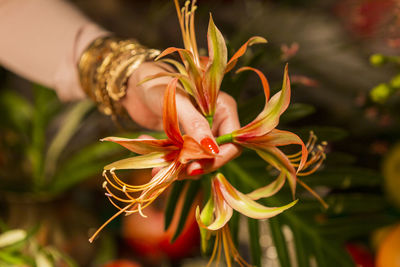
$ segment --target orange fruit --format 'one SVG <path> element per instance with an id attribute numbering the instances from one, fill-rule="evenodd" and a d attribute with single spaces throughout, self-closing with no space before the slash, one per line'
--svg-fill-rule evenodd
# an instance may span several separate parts
<path id="1" fill-rule="evenodd" d="M 377 253 L 376 262 L 376 267 L 400 267 L 400 224 L 396 226 L 389 232 L 380 245 Z"/>
<path id="2" fill-rule="evenodd" d="M 388 154 L 385 158 L 383 162 L 384 187 L 386 195 L 393 205 L 400 209 L 400 195 L 398 192 L 398 188 L 400 188 L 400 143 L 395 145 Z"/>

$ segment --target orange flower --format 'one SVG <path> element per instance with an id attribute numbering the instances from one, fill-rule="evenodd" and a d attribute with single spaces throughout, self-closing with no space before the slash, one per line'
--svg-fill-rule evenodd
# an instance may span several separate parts
<path id="1" fill-rule="evenodd" d="M 112 204 L 120 210 L 104 224 L 99 229 L 90 239 L 91 242 L 103 228 L 112 220 L 117 216 L 123 213 L 128 214 L 139 213 L 145 217 L 142 210 L 149 205 L 172 183 L 177 180 L 181 171 L 190 161 L 201 159 L 213 158 L 216 156 L 205 148 L 191 137 L 186 135 L 181 134 L 178 123 L 175 98 L 176 86 L 178 81 L 175 77 L 168 85 L 165 92 L 163 111 L 163 126 L 168 139 L 159 140 L 147 139 L 130 139 L 114 137 L 103 138 L 103 141 L 109 141 L 117 143 L 132 151 L 141 155 L 121 160 L 105 166 L 103 174 L 106 180 L 103 185 L 107 192 L 106 194 Z M 141 169 L 154 168 L 161 167 L 161 169 L 148 183 L 141 185 L 128 185 L 116 176 L 115 170 L 128 169 Z M 115 201 L 122 203 L 123 207 L 115 203 Z M 113 191 L 119 191 L 120 195 L 114 194 Z M 134 194 L 140 194 L 136 198 Z M 111 176 L 106 173 L 110 172 Z"/>
<path id="2" fill-rule="evenodd" d="M 297 200 L 281 207 L 266 207 L 253 200 L 268 197 L 269 193 L 264 190 L 264 195 L 260 190 L 252 192 L 248 194 L 243 194 L 234 188 L 220 172 L 212 180 L 212 185 L 211 196 L 201 213 L 198 206 L 196 210 L 196 218 L 201 230 L 203 250 L 204 250 L 204 244 L 212 233 L 216 234 L 216 238 L 213 252 L 209 264 L 212 262 L 217 254 L 217 265 L 222 244 L 223 246 L 227 265 L 231 267 L 231 262 L 230 257 L 233 256 L 235 260 L 242 266 L 244 265 L 249 266 L 240 256 L 231 240 L 230 233 L 227 223 L 232 216 L 233 209 L 248 217 L 256 219 L 267 219 L 277 215 L 296 204 Z"/>
<path id="3" fill-rule="evenodd" d="M 296 134 L 290 132 L 276 129 L 281 115 L 287 108 L 290 102 L 290 82 L 288 74 L 288 67 L 286 64 L 285 68 L 282 89 L 269 100 L 270 93 L 268 81 L 261 71 L 250 67 L 244 67 L 238 70 L 238 72 L 249 70 L 256 72 L 261 80 L 265 96 L 265 106 L 261 113 L 251 122 L 245 126 L 235 131 L 230 136 L 222 137 L 220 139 L 230 139 L 234 143 L 255 150 L 260 157 L 280 171 L 282 175 L 279 176 L 277 180 L 270 184 L 271 195 L 277 192 L 283 186 L 286 176 L 294 197 L 296 186 L 296 182 L 298 182 L 320 200 L 325 207 L 326 205 L 318 195 L 296 177 L 311 174 L 319 168 L 325 158 L 324 149 L 326 142 L 322 142 L 322 145 L 315 146 L 316 142 L 316 136 L 312 133 L 306 146 Z M 301 152 L 291 155 L 287 155 L 281 151 L 278 147 L 289 145 L 301 145 Z M 308 157 L 310 153 L 311 157 Z"/>
<path id="4" fill-rule="evenodd" d="M 180 8 L 178 0 L 174 0 L 184 43 L 184 49 L 173 47 L 168 48 L 161 53 L 156 59 L 157 60 L 177 51 L 184 65 L 175 60 L 169 59 L 163 59 L 163 61 L 175 66 L 179 73 L 173 73 L 163 72 L 148 77 L 140 83 L 162 76 L 172 76 L 178 78 L 187 93 L 193 97 L 203 115 L 204 115 L 211 124 L 215 111 L 216 102 L 223 77 L 228 72 L 235 66 L 237 61 L 246 51 L 248 46 L 259 43 L 264 43 L 268 42 L 264 38 L 256 36 L 249 39 L 232 57 L 228 62 L 227 57 L 227 50 L 224 38 L 221 33 L 215 25 L 211 15 L 210 16 L 207 35 L 209 56 L 200 56 L 198 51 L 194 26 L 194 19 L 197 6 L 195 5 L 196 1 L 186 1 L 184 7 Z"/>

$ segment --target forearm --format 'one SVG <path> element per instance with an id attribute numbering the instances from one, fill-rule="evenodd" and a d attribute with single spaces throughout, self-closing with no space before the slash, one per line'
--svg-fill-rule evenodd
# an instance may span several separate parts
<path id="1" fill-rule="evenodd" d="M 80 86 L 77 70 L 77 64 L 80 56 L 86 47 L 96 38 L 108 34 L 105 30 L 94 24 L 68 3 L 60 0 L 0 0 L 0 31 L 1 39 L 0 46 L 0 63 L 5 67 L 26 78 L 55 89 L 62 100 L 78 99 L 85 96 Z"/>

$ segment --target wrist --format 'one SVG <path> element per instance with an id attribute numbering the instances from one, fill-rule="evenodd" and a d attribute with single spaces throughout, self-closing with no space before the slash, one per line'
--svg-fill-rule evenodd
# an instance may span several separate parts
<path id="1" fill-rule="evenodd" d="M 122 112 L 121 101 L 126 95 L 126 90 L 129 79 L 134 71 L 146 60 L 152 59 L 158 54 L 158 50 L 148 49 L 142 46 L 132 39 L 124 40 L 114 37 L 103 37 L 95 40 L 83 53 L 78 63 L 81 84 L 86 94 L 94 100 L 98 105 L 100 111 L 115 118 L 118 114 Z"/>

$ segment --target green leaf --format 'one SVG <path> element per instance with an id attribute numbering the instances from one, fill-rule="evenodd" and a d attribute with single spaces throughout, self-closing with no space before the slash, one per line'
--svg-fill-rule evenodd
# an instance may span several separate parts
<path id="1" fill-rule="evenodd" d="M 1 234 L 0 237 L 0 248 L 12 245 L 26 239 L 27 235 L 26 231 L 18 229 L 14 229 L 16 230 L 10 230 Z"/>
<path id="2" fill-rule="evenodd" d="M 32 166 L 32 173 L 35 183 L 36 189 L 40 189 L 43 185 L 44 181 L 44 152 L 46 141 L 46 129 L 50 118 L 54 116 L 57 112 L 55 111 L 60 107 L 60 103 L 57 100 L 56 96 L 54 92 L 42 86 L 38 85 L 33 86 L 35 100 L 33 113 L 32 130 L 32 139 L 29 146 L 27 150 L 28 156 Z"/>
<path id="3" fill-rule="evenodd" d="M 18 254 L 12 253 L 5 251 L 1 251 L 0 249 L 0 266 L 3 267 L 8 266 L 6 267 L 13 266 L 25 266 L 29 265 L 30 262 L 25 259 L 24 258 L 23 256 Z"/>
<path id="4" fill-rule="evenodd" d="M 199 180 L 194 180 L 196 181 L 190 181 L 185 197 L 182 209 L 177 227 L 173 237 L 172 236 L 171 243 L 172 243 L 178 238 L 184 228 L 188 215 L 194 201 L 201 186 L 201 184 Z"/>
<path id="5" fill-rule="evenodd" d="M 261 247 L 259 241 L 260 237 L 259 230 L 259 225 L 258 220 L 252 219 L 253 218 L 248 218 L 248 226 L 250 242 L 250 250 L 252 259 L 252 263 L 256 266 L 261 267 Z"/>
<path id="6" fill-rule="evenodd" d="M 182 181 L 176 181 L 172 186 L 171 192 L 170 192 L 169 196 L 165 210 L 164 225 L 164 230 L 166 231 L 169 227 L 172 221 L 177 204 L 180 196 L 184 187 L 186 181 L 184 180 Z"/>
<path id="7" fill-rule="evenodd" d="M 69 267 L 78 267 L 78 264 L 70 257 L 64 253 L 52 247 L 46 247 L 46 252 L 50 254 L 54 260 L 56 262 L 54 263 L 60 264 L 59 261 L 61 261 Z M 102 252 L 101 254 L 103 255 L 107 255 L 103 253 L 105 252 L 104 251 L 100 251 Z M 111 259 L 113 258 L 109 258 L 109 260 Z M 105 238 L 101 239 L 104 240 L 104 239 Z M 101 253 L 97 253 L 99 254 Z M 103 242 L 104 244 L 104 241 Z"/>
<path id="8" fill-rule="evenodd" d="M 310 263 L 310 256 L 309 252 L 312 245 L 309 239 L 305 238 L 305 235 L 298 229 L 294 227 L 295 228 L 291 228 L 293 235 L 294 244 L 295 248 L 298 267 L 309 267 Z"/>
<path id="9" fill-rule="evenodd" d="M 239 243 L 240 222 L 240 215 L 238 212 L 234 211 L 231 218 L 229 222 L 229 227 L 231 231 L 231 236 L 236 248 L 238 247 Z"/>
<path id="10" fill-rule="evenodd" d="M 348 132 L 346 130 L 339 128 L 335 127 L 321 126 L 307 126 L 309 127 L 304 127 L 299 130 L 299 133 L 303 136 L 308 136 L 310 131 L 313 131 L 317 137 L 319 141 L 326 141 L 330 142 L 335 141 L 339 141 L 344 139 L 348 136 Z"/>
<path id="11" fill-rule="evenodd" d="M 310 115 L 314 113 L 316 109 L 312 106 L 307 104 L 299 103 L 294 103 L 289 106 L 287 110 L 283 113 L 280 119 L 282 123 L 287 123 L 301 119 Z"/>
<path id="12" fill-rule="evenodd" d="M 37 267 L 53 267 L 53 263 L 51 262 L 49 258 L 43 251 L 39 251 L 35 256 L 35 262 Z"/>
<path id="13" fill-rule="evenodd" d="M 312 187 L 318 185 L 322 185 L 334 188 L 342 189 L 346 189 L 354 187 L 369 187 L 380 186 L 383 180 L 382 175 L 377 172 L 373 170 L 364 168 L 356 167 L 336 167 L 331 169 L 329 166 L 324 170 L 319 171 L 309 176 L 305 176 L 302 180 Z"/>
<path id="14" fill-rule="evenodd" d="M 63 191 L 84 180 L 89 178 L 93 175 L 98 174 L 100 175 L 103 168 L 117 153 L 122 151 L 121 147 L 116 146 L 111 143 L 98 142 L 83 148 L 59 166 L 53 180 L 54 182 L 49 186 L 49 190 L 55 193 Z"/>
<path id="15" fill-rule="evenodd" d="M 282 231 L 282 226 L 278 217 L 275 217 L 268 220 L 272 237 L 274 242 L 279 260 L 282 267 L 290 267 L 290 262 L 289 255 L 285 238 Z"/>
<path id="16" fill-rule="evenodd" d="M 78 130 L 84 116 L 94 107 L 93 103 L 89 100 L 85 100 L 78 103 L 69 111 L 63 119 L 63 124 L 58 130 L 56 135 L 51 142 L 45 158 L 45 175 L 48 179 L 52 177 L 57 167 L 58 159 L 60 155 L 70 140 L 77 131 Z"/>
<path id="17" fill-rule="evenodd" d="M 377 194 L 369 193 L 361 193 L 357 193 L 335 194 L 330 194 L 326 199 L 327 203 L 329 204 L 329 208 L 328 212 L 331 214 L 338 215 L 364 213 L 372 213 L 384 211 L 388 208 L 388 204 L 386 200 L 383 196 Z"/>
<path id="18" fill-rule="evenodd" d="M 32 120 L 33 106 L 29 102 L 14 91 L 6 90 L 1 93 L 0 98 L 0 106 L 2 114 L 7 114 L 7 116 L 3 117 L 4 120 L 0 126 L 2 128 L 8 125 L 16 129 L 19 133 L 23 134 L 27 134 Z"/>

